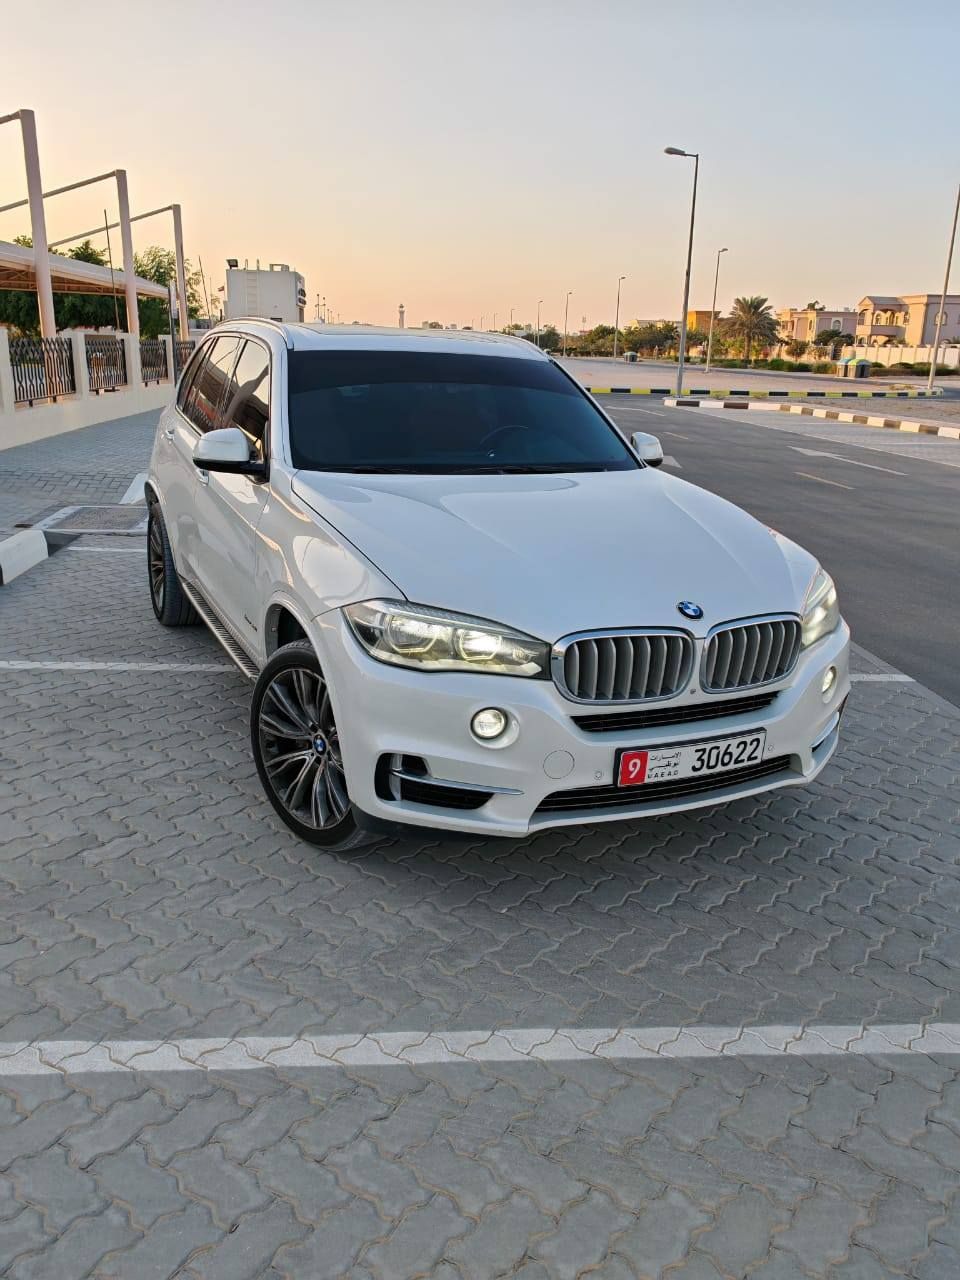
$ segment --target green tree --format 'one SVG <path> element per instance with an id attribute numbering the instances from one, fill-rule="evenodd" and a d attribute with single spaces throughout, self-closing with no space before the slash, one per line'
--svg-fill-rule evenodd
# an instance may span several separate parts
<path id="1" fill-rule="evenodd" d="M 134 257 L 136 275 L 167 286 L 176 280 L 176 261 L 174 251 L 153 245 Z M 143 338 L 154 338 L 168 333 L 170 321 L 168 304 L 164 299 L 141 297 L 138 301 L 138 311 L 141 334 Z M 185 263 L 188 318 L 195 319 L 201 315 L 200 296 L 201 282 L 199 272 L 191 271 L 189 263 Z"/>
<path id="2" fill-rule="evenodd" d="M 809 346 L 809 342 L 802 340 L 794 340 L 786 343 L 786 350 L 788 355 L 795 360 L 799 360 L 806 352 Z"/>
<path id="3" fill-rule="evenodd" d="M 562 346 L 562 336 L 553 325 L 548 324 L 541 329 L 539 345 L 542 350 L 553 352 L 561 350 Z M 537 339 L 536 331 L 523 333 L 521 336 L 532 343 L 536 343 Z"/>
<path id="4" fill-rule="evenodd" d="M 755 295 L 735 299 L 731 313 L 725 322 L 725 330 L 728 335 L 740 341 L 743 345 L 744 359 L 749 362 L 754 344 L 761 346 L 770 346 L 778 341 L 778 325 L 766 297 Z"/>

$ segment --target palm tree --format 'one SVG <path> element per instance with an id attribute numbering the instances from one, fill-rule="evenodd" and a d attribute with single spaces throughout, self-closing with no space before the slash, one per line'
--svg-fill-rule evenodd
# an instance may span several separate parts
<path id="1" fill-rule="evenodd" d="M 778 340 L 778 325 L 766 297 L 758 296 L 736 298 L 726 325 L 727 333 L 741 340 L 744 345 L 744 360 L 749 362 L 752 347 L 755 342 L 763 346 L 770 346 Z"/>

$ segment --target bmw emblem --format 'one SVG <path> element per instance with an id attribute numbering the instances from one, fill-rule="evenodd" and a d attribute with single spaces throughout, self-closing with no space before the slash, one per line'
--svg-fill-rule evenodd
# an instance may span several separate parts
<path id="1" fill-rule="evenodd" d="M 677 605 L 677 609 L 684 617 L 694 620 L 701 619 L 704 615 L 704 610 L 700 605 L 690 601 L 682 600 Z"/>

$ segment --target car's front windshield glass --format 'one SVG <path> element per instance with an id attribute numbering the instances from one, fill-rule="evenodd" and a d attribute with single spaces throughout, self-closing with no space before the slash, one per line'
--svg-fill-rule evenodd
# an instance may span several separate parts
<path id="1" fill-rule="evenodd" d="M 518 473 L 626 470 L 640 466 L 622 439 L 580 389 L 550 362 L 525 357 L 368 350 L 291 351 L 289 359 L 289 425 L 291 456 L 294 467 L 320 471 L 382 473 Z"/>

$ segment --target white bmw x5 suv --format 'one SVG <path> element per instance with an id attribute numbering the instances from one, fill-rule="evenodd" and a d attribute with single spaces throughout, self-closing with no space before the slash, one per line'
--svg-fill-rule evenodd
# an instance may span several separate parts
<path id="1" fill-rule="evenodd" d="M 546 827 L 662 815 L 811 781 L 834 753 L 848 685 L 848 633 L 831 579 L 808 552 L 720 498 L 657 469 L 663 453 L 650 435 L 624 438 L 598 405 L 559 365 L 527 342 L 493 335 L 294 325 L 252 320 L 221 325 L 196 350 L 158 427 L 147 483 L 149 584 L 155 616 L 166 626 L 203 620 L 255 684 L 251 714 L 252 751 L 267 796 L 287 826 L 312 843 L 348 849 L 396 823 L 516 838 Z"/>

